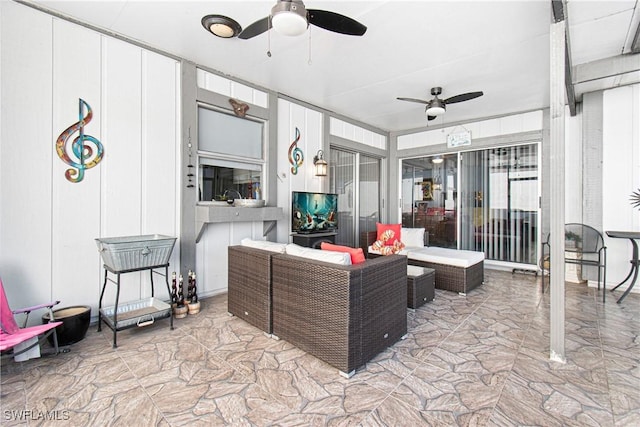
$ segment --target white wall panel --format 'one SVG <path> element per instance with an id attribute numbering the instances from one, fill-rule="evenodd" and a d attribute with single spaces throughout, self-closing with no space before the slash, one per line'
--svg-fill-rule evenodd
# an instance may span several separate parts
<path id="1" fill-rule="evenodd" d="M 530 112 L 470 123 L 464 125 L 464 129 L 470 131 L 473 138 L 479 139 L 494 136 L 538 130 L 542 129 L 542 111 Z M 446 144 L 447 134 L 462 130 L 462 125 L 456 125 L 454 126 L 402 135 L 397 137 L 398 150 L 408 149 L 441 144 Z"/>
<path id="2" fill-rule="evenodd" d="M 200 241 L 196 246 L 196 261 L 197 289 L 199 298 L 226 292 L 228 288 L 228 246 L 239 245 L 242 239 L 249 238 L 256 240 L 264 240 L 262 234 L 263 222 L 235 222 L 231 223 L 209 223 Z"/>
<path id="3" fill-rule="evenodd" d="M 161 234 L 176 237 L 180 234 L 176 200 L 180 200 L 178 172 L 179 168 L 179 152 L 176 148 L 179 132 L 179 76 L 176 69 L 176 61 L 149 51 L 142 51 L 142 117 L 141 182 L 142 194 L 141 217 L 141 234 Z M 166 297 L 166 285 L 161 276 L 155 275 L 154 282 L 156 293 L 161 299 Z M 170 261 L 170 268 L 179 270 L 179 245 L 176 241 Z M 150 292 L 149 275 L 144 274 L 142 278 L 141 297 L 151 296 Z"/>
<path id="4" fill-rule="evenodd" d="M 231 97 L 235 99 L 241 100 L 247 102 L 253 103 L 254 99 L 253 94 L 254 90 L 248 86 L 240 84 L 236 82 L 231 82 Z"/>
<path id="5" fill-rule="evenodd" d="M 583 223 L 583 214 L 582 210 L 583 202 L 582 179 L 583 175 L 582 138 L 582 115 L 578 115 L 571 117 L 567 106 L 565 114 L 565 193 L 565 223 Z"/>
<path id="6" fill-rule="evenodd" d="M 76 184 L 65 179 L 65 172 L 70 167 L 54 154 L 51 180 L 53 197 L 52 212 L 52 294 L 55 299 L 61 300 L 64 306 L 77 305 L 97 305 L 99 299 L 100 281 L 96 274 L 101 265 L 94 239 L 100 235 L 100 164 L 85 171 L 84 179 Z M 84 133 L 102 141 L 101 123 L 102 115 L 100 86 L 101 72 L 101 38 L 99 34 L 62 20 L 53 19 L 53 134 L 48 143 L 53 150 L 58 136 L 66 129 L 79 120 L 79 97 L 87 102 L 92 109 L 93 117 L 84 127 Z M 77 130 L 69 139 L 66 149 L 72 159 L 79 161 L 71 152 L 71 142 L 80 135 Z M 96 153 L 97 149 L 93 143 L 87 143 Z"/>
<path id="7" fill-rule="evenodd" d="M 141 111 L 141 49 L 121 41 L 104 37 L 102 41 L 103 61 L 103 144 L 105 144 L 105 156 L 102 166 L 102 211 L 101 237 L 110 237 L 140 235 L 142 222 L 141 211 L 142 200 L 141 187 L 142 176 Z M 120 301 L 129 301 L 141 298 L 140 273 L 130 273 L 122 276 L 121 281 Z M 109 286 L 105 295 L 106 301 L 112 301 L 115 297 L 114 286 Z"/>
<path id="8" fill-rule="evenodd" d="M 52 214 L 51 175 L 54 153 L 51 128 L 52 86 L 52 23 L 50 18 L 13 2 L 1 1 L 0 6 L 0 49 L 2 57 L 0 62 L 1 88 L 0 121 L 1 125 L 0 152 L 0 272 L 10 305 L 17 308 L 52 300 L 51 277 L 52 250 L 51 243 Z"/>
<path id="9" fill-rule="evenodd" d="M 201 69 L 197 69 L 196 79 L 198 87 L 251 104 L 266 108 L 268 107 L 268 93 L 243 84 L 209 72 Z"/>
<path id="10" fill-rule="evenodd" d="M 278 152 L 277 156 L 278 190 L 277 206 L 284 208 L 285 220 L 278 222 L 277 234 L 280 241 L 289 241 L 284 239 L 290 235 L 290 221 L 291 191 L 323 191 L 323 181 L 328 177 L 316 177 L 314 171 L 313 158 L 321 148 L 323 135 L 322 124 L 322 113 L 279 98 L 278 103 Z M 295 139 L 295 130 L 296 126 L 300 130 L 301 136 L 297 146 L 304 152 L 304 160 L 295 176 L 291 171 L 291 165 L 288 158 L 288 151 L 290 146 Z M 329 153 L 325 153 L 325 159 L 328 159 Z"/>
<path id="11" fill-rule="evenodd" d="M 10 298 L 16 307 L 61 298 L 62 305 L 89 304 L 95 317 L 102 281 L 102 264 L 93 238 L 99 237 L 137 234 L 160 227 L 162 233 L 177 235 L 179 200 L 176 187 L 179 144 L 178 95 L 180 67 L 175 61 L 152 54 L 144 60 L 146 75 L 142 76 L 142 49 L 97 33 L 13 2 L 0 2 L 1 81 L 0 198 L 0 270 Z M 78 120 L 78 98 L 83 98 L 92 106 L 94 117 L 84 130 L 104 144 L 105 156 L 98 166 L 87 171 L 82 182 L 73 185 L 63 177 L 67 167 L 55 154 L 55 140 L 60 133 Z M 123 275 L 122 302 L 139 298 L 149 288 L 141 289 L 140 273 Z M 110 285 L 103 303 L 113 305 L 115 292 Z M 171 263 L 177 265 L 179 257 L 175 254 Z M 142 162 L 143 146 L 148 157 Z"/>
<path id="12" fill-rule="evenodd" d="M 196 269 L 198 292 L 198 297 L 204 297 L 226 291 L 228 279 L 227 266 L 227 248 L 231 243 L 229 236 L 232 223 L 213 223 L 206 226 L 207 228 L 196 248 Z"/>
<path id="13" fill-rule="evenodd" d="M 197 72 L 197 83 L 199 87 L 218 93 L 223 95 L 230 96 L 231 92 L 231 82 L 230 80 L 218 75 L 206 72 L 202 70 L 198 69 Z"/>
<path id="14" fill-rule="evenodd" d="M 371 131 L 366 129 L 333 117 L 331 117 L 329 121 L 329 129 L 330 134 L 338 137 L 363 144 L 369 146 L 382 149 L 386 149 L 386 136 Z"/>
<path id="15" fill-rule="evenodd" d="M 640 216 L 637 208 L 632 207 L 629 200 L 632 192 L 640 190 L 640 84 L 605 91 L 603 95 L 603 211 L 603 230 L 640 231 Z M 629 261 L 631 257 L 631 245 L 627 239 L 613 239 L 605 237 L 608 249 L 607 260 L 608 264 L 607 279 L 609 289 L 624 279 L 629 270 Z M 632 291 L 640 292 L 637 284 Z M 623 285 L 620 289 L 624 290 L 627 285 Z"/>
<path id="16" fill-rule="evenodd" d="M 491 119 L 472 124 L 473 128 L 467 126 L 472 133 L 472 137 L 476 135 L 501 135 L 501 123 L 500 119 Z"/>
<path id="17" fill-rule="evenodd" d="M 499 119 L 500 123 L 500 133 L 504 135 L 516 133 L 521 132 L 524 128 L 523 123 L 523 119 L 522 115 L 512 115 L 504 117 Z"/>
<path id="18" fill-rule="evenodd" d="M 269 104 L 268 99 L 268 95 L 267 93 L 262 91 L 254 90 L 253 93 L 253 99 L 252 103 L 256 105 L 261 106 L 267 108 Z"/>

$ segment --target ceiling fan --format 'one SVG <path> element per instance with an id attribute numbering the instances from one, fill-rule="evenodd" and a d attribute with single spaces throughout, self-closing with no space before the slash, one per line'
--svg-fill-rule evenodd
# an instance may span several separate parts
<path id="1" fill-rule="evenodd" d="M 431 89 L 431 94 L 435 97 L 430 100 L 424 100 L 412 98 L 397 97 L 398 100 L 414 102 L 425 104 L 427 105 L 425 110 L 428 120 L 434 120 L 438 116 L 444 114 L 446 110 L 446 105 L 471 100 L 483 95 L 483 91 L 471 92 L 457 95 L 443 100 L 437 97 L 442 93 L 442 87 L 435 87 Z"/>
<path id="2" fill-rule="evenodd" d="M 362 36 L 366 32 L 367 27 L 351 18 L 337 13 L 323 10 L 311 9 L 306 9 L 302 0 L 277 0 L 277 3 L 272 7 L 270 15 L 251 24 L 237 36 L 241 39 L 250 39 L 267 31 L 273 27 L 279 33 L 290 36 L 296 36 L 305 32 L 310 24 L 317 26 L 326 30 L 342 34 L 358 36 Z"/>

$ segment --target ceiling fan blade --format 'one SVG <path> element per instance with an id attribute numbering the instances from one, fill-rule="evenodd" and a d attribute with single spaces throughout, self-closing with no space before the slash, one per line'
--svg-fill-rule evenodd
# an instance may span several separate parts
<path id="1" fill-rule="evenodd" d="M 461 102 L 470 100 L 479 97 L 483 95 L 483 91 L 478 91 L 476 92 L 471 92 L 458 95 L 452 97 L 445 100 L 444 99 L 445 104 L 449 104 Z"/>
<path id="2" fill-rule="evenodd" d="M 410 98 L 399 97 L 396 99 L 404 101 L 415 102 L 424 104 L 428 104 L 429 102 L 430 101 L 420 99 Z"/>
<path id="3" fill-rule="evenodd" d="M 348 35 L 361 36 L 365 34 L 367 27 L 355 20 L 346 16 L 336 13 L 328 11 L 313 9 L 307 9 L 309 23 L 330 31 Z"/>
<path id="4" fill-rule="evenodd" d="M 243 39 L 249 39 L 261 34 L 267 31 L 271 28 L 271 21 L 269 16 L 261 19 L 251 24 L 241 32 L 238 36 L 238 38 Z"/>

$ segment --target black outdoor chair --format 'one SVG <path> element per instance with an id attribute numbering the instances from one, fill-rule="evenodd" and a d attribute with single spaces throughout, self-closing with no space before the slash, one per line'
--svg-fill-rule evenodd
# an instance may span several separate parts
<path id="1" fill-rule="evenodd" d="M 600 290 L 600 283 L 602 280 L 603 292 L 603 302 L 605 302 L 606 292 L 606 248 L 602 234 L 592 227 L 584 224 L 574 223 L 565 224 L 565 252 L 570 252 L 579 255 L 574 258 L 565 258 L 565 264 L 577 264 L 581 265 L 594 266 L 598 268 L 598 290 Z M 543 244 L 543 253 L 540 262 L 540 267 L 542 271 L 542 287 L 544 292 L 545 288 L 544 275 L 545 270 L 549 271 L 549 259 L 550 247 L 548 234 L 546 241 Z"/>

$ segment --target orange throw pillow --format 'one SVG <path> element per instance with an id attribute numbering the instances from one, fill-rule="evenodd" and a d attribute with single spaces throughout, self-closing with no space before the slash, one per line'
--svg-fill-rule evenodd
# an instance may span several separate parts
<path id="1" fill-rule="evenodd" d="M 361 263 L 366 261 L 362 248 L 353 248 L 345 246 L 332 244 L 327 242 L 321 242 L 321 249 L 324 250 L 349 253 L 353 265 Z"/>
<path id="2" fill-rule="evenodd" d="M 383 241 L 385 246 L 393 246 L 396 241 L 401 242 L 401 230 L 402 224 L 386 224 L 376 223 L 377 235 L 377 240 Z"/>

